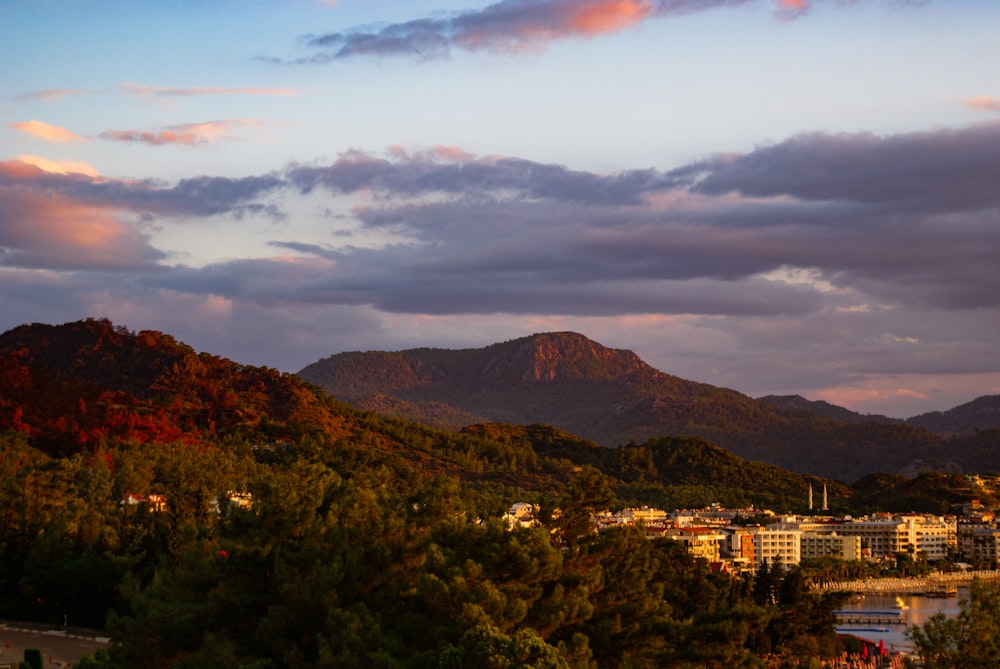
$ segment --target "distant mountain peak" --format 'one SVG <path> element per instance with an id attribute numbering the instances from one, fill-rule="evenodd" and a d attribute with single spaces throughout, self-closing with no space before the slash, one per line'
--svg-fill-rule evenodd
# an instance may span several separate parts
<path id="1" fill-rule="evenodd" d="M 576 332 L 555 332 L 551 333 L 538 333 L 508 342 L 488 347 L 484 349 L 490 354 L 482 369 L 481 379 L 484 384 L 508 387 L 522 383 L 544 383 L 560 381 L 590 381 L 615 379 L 643 370 L 652 370 L 633 351 L 608 348 Z"/>

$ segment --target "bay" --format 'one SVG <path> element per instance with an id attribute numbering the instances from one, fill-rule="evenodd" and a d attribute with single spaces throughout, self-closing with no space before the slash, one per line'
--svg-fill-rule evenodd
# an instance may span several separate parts
<path id="1" fill-rule="evenodd" d="M 959 586 L 957 594 L 945 597 L 931 597 L 914 594 L 892 595 L 870 595 L 856 596 L 839 608 L 844 611 L 872 612 L 902 610 L 901 623 L 838 624 L 838 633 L 849 634 L 872 642 L 876 644 L 881 640 L 890 652 L 899 651 L 905 653 L 913 652 L 913 643 L 907 636 L 907 631 L 913 627 L 924 625 L 934 614 L 943 613 L 950 618 L 958 614 L 960 600 L 969 596 L 968 586 Z"/>

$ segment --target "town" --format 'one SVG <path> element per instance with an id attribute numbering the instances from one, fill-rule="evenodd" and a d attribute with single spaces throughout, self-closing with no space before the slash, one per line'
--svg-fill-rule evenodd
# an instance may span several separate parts
<path id="1" fill-rule="evenodd" d="M 896 566 L 901 561 L 933 566 L 946 571 L 996 568 L 1000 542 L 1000 526 L 996 525 L 994 511 L 975 500 L 959 507 L 951 515 L 876 513 L 861 517 L 827 515 L 826 500 L 814 515 L 779 515 L 770 510 L 751 507 L 727 509 L 715 503 L 703 508 L 666 510 L 645 506 L 598 513 L 592 516 L 593 529 L 597 532 L 624 526 L 640 526 L 648 539 L 669 539 L 681 542 L 692 556 L 705 560 L 713 570 L 732 573 L 755 572 L 765 565 L 789 567 L 810 560 L 834 558 L 848 562 L 861 561 Z M 510 527 L 530 527 L 538 524 L 536 505 L 518 501 L 502 517 Z"/>

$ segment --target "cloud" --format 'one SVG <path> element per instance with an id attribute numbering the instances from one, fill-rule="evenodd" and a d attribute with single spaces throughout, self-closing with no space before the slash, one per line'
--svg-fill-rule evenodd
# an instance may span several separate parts
<path id="1" fill-rule="evenodd" d="M 108 205 L 96 206 L 50 190 L 38 190 L 23 187 L 42 173 L 40 169 L 26 163 L 12 162 L 0 163 L 0 266 L 54 269 L 99 269 L 105 271 L 118 271 L 146 266 L 162 258 L 163 254 L 151 247 L 146 237 L 115 216 L 114 208 Z M 51 177 L 85 181 L 90 178 L 78 172 L 65 175 L 49 173 Z"/>
<path id="2" fill-rule="evenodd" d="M 202 146 L 222 140 L 231 139 L 233 130 L 244 127 L 261 125 L 261 122 L 253 119 L 227 119 L 207 122 L 173 125 L 159 131 L 121 130 L 109 130 L 101 133 L 100 138 L 105 140 L 147 144 L 151 146 L 162 146 L 174 144 L 191 147 Z"/>
<path id="3" fill-rule="evenodd" d="M 735 192 L 745 196 L 760 197 L 789 196 L 808 201 L 839 201 L 931 211 L 962 211 L 996 207 L 1000 202 L 1000 190 L 992 186 L 1000 181 L 1000 122 L 950 130 L 882 136 L 867 133 L 838 135 L 816 134 L 803 135 L 738 156 L 722 157 L 676 170 L 672 175 L 691 179 L 694 191 L 714 195 Z"/>
<path id="4" fill-rule="evenodd" d="M 116 271 L 144 267 L 164 258 L 164 254 L 153 248 L 145 236 L 117 218 L 107 209 L 81 205 L 65 199 L 44 199 L 21 193 L 7 193 L 0 189 L 0 193 L 4 206 L 0 216 L 0 265 L 54 269 L 98 269 L 104 271 Z"/>
<path id="5" fill-rule="evenodd" d="M 56 126 L 37 120 L 31 120 L 24 122 L 16 122 L 6 124 L 10 127 L 18 131 L 49 142 L 58 143 L 62 143 L 85 142 L 85 138 L 70 131 L 63 127 Z"/>
<path id="6" fill-rule="evenodd" d="M 628 314 L 632 313 L 771 314 L 833 309 L 845 313 L 884 304 L 951 310 L 1000 307 L 994 279 L 1000 234 L 994 223 L 1000 211 L 1000 124 L 893 136 L 809 134 L 749 152 L 696 162 L 669 172 L 636 170 L 601 175 L 513 158 L 477 158 L 451 148 L 414 153 L 397 150 L 381 157 L 354 150 L 329 165 L 292 165 L 286 173 L 289 184 L 308 194 L 320 189 L 359 200 L 352 214 L 364 230 L 397 240 L 376 249 L 288 244 L 284 247 L 333 260 L 336 270 L 309 283 L 306 300 L 375 304 L 386 311 Z"/>
<path id="7" fill-rule="evenodd" d="M 816 4 L 814 0 L 772 0 L 774 7 L 775 16 L 780 20 L 787 21 L 798 19 L 805 16 L 811 12 Z M 928 0 L 883 0 L 883 4 L 887 4 L 891 7 L 917 7 L 927 4 Z M 827 0 L 825 4 L 837 6 L 847 7 L 871 0 Z"/>
<path id="8" fill-rule="evenodd" d="M 961 128 L 881 136 L 866 134 L 805 134 L 739 154 L 708 157 L 669 171 L 641 169 L 599 173 L 512 157 L 472 155 L 458 147 L 347 152 L 329 163 L 292 164 L 279 171 L 236 179 L 200 175 L 172 183 L 102 177 L 53 161 L 47 170 L 26 160 L 0 163 L 0 272 L 4 280 L 26 267 L 79 274 L 87 290 L 106 286 L 96 305 L 130 304 L 134 314 L 180 313 L 181 305 L 226 322 L 211 344 L 252 336 L 239 330 L 252 320 L 301 324 L 334 318 L 357 319 L 370 341 L 403 341 L 385 334 L 394 327 L 421 328 L 427 344 L 451 323 L 478 345 L 552 326 L 581 330 L 605 343 L 631 348 L 669 372 L 761 394 L 822 390 L 833 397 L 847 387 L 865 387 L 866 374 L 899 375 L 902 381 L 878 385 L 887 403 L 917 391 L 940 409 L 944 396 L 904 375 L 999 374 L 1000 360 L 992 335 L 1000 325 L 1000 295 L 995 288 L 1000 244 L 999 123 Z M 271 250 L 238 260 L 209 259 L 198 267 L 183 266 L 156 248 L 150 236 L 158 226 L 195 224 L 206 217 L 281 213 L 296 212 L 289 225 L 261 227 Z M 310 333 L 315 357 L 332 352 Z M 39 278 L 23 292 L 53 290 Z M 483 323 L 510 323 L 500 337 Z M 947 398 L 958 393 L 958 382 L 947 386 Z"/>
<path id="9" fill-rule="evenodd" d="M 223 214 L 238 215 L 249 213 L 271 213 L 270 207 L 252 201 L 283 186 L 284 180 L 274 175 L 231 178 L 202 176 L 183 179 L 171 186 L 159 182 L 92 178 L 84 173 L 67 171 L 45 170 L 27 162 L 9 161 L 0 163 L 0 185 L 50 196 L 70 199 L 81 204 L 133 212 L 142 215 L 158 215 L 200 217 Z"/>
<path id="10" fill-rule="evenodd" d="M 313 260 L 292 266 L 263 262 L 251 272 L 253 283 L 235 279 L 247 266 L 230 265 L 198 270 L 172 274 L 166 289 L 198 291 L 200 281 L 228 300 L 280 300 L 307 305 L 371 306 L 388 313 L 469 314 L 499 313 L 616 316 L 643 314 L 694 314 L 708 317 L 872 313 L 888 307 L 933 310 L 998 309 L 994 260 L 1000 254 L 999 195 L 1000 124 L 892 136 L 807 134 L 743 154 L 709 158 L 666 172 L 647 168 L 602 174 L 510 157 L 477 157 L 452 146 L 413 151 L 395 148 L 382 155 L 353 150 L 326 164 L 292 164 L 281 172 L 233 179 L 199 176 L 169 184 L 47 173 L 20 162 L 0 182 L 83 206 L 142 217 L 279 216 L 303 196 L 341 209 L 354 229 L 350 236 L 331 236 L 327 243 L 290 234 L 271 245 Z M 910 334 L 889 329 L 903 343 Z"/>
<path id="11" fill-rule="evenodd" d="M 358 151 L 347 152 L 331 165 L 293 165 L 288 172 L 289 181 L 305 194 L 320 186 L 336 193 L 349 194 L 364 191 L 411 196 L 430 193 L 448 193 L 465 197 L 486 196 L 503 199 L 530 198 L 608 204 L 639 204 L 648 193 L 661 191 L 672 186 L 675 181 L 655 170 L 632 170 L 613 175 L 601 175 L 572 170 L 560 165 L 544 164 L 516 158 L 489 157 L 477 159 L 451 147 L 440 147 L 430 151 L 412 154 L 395 149 L 388 158 Z"/>
<path id="12" fill-rule="evenodd" d="M 154 86 L 132 83 L 121 84 L 121 89 L 129 94 L 145 98 L 191 97 L 196 96 L 219 96 L 240 95 L 263 96 L 293 96 L 298 94 L 297 89 L 291 88 L 232 87 L 197 87 L 177 88 Z"/>
<path id="13" fill-rule="evenodd" d="M 996 112 L 1000 111 L 1000 97 L 985 95 L 980 97 L 962 99 L 962 102 L 970 108 L 979 111 L 987 111 Z"/>
<path id="14" fill-rule="evenodd" d="M 83 89 L 57 88 L 59 89 L 44 89 L 14 96 L 12 99 L 15 102 L 24 102 L 36 100 L 49 101 L 54 101 L 73 96 L 89 94 L 91 91 Z"/>
<path id="15" fill-rule="evenodd" d="M 811 8 L 811 4 L 810 0 L 774 0 L 776 13 L 779 18 L 787 20 L 798 18 L 808 13 Z"/>
<path id="16" fill-rule="evenodd" d="M 447 57 L 453 49 L 473 52 L 484 51 L 507 53 L 542 52 L 553 42 L 574 38 L 585 38 L 618 32 L 638 26 L 650 20 L 748 4 L 752 0 L 500 0 L 481 9 L 457 13 L 448 18 L 428 17 L 375 27 L 362 27 L 352 30 L 305 36 L 304 43 L 316 51 L 313 55 L 292 61 L 299 64 L 320 64 L 360 56 L 399 56 L 430 59 Z M 805 15 L 813 9 L 811 0 L 773 0 L 775 16 L 783 20 L 793 20 Z M 923 0 L 896 0 L 896 4 L 920 4 Z M 838 4 L 854 4 L 862 0 L 839 0 Z"/>
<path id="17" fill-rule="evenodd" d="M 86 162 L 66 160 L 54 161 L 35 156 L 27 155 L 20 155 L 16 160 L 25 165 L 33 166 L 44 172 L 63 175 L 78 174 L 95 178 L 100 176 L 96 169 Z"/>
<path id="18" fill-rule="evenodd" d="M 307 45 L 319 50 L 314 56 L 300 61 L 319 63 L 362 55 L 377 56 L 413 56 L 421 58 L 444 57 L 454 48 L 470 51 L 531 52 L 543 50 L 553 41 L 576 37 L 587 37 L 616 32 L 639 25 L 652 18 L 696 12 L 713 8 L 743 4 L 747 0 L 501 0 L 482 9 L 460 13 L 450 18 L 425 18 L 385 26 L 374 30 L 366 29 L 310 36 Z"/>
<path id="19" fill-rule="evenodd" d="M 157 182 L 103 178 L 88 166 L 25 156 L 18 160 L 0 162 L 0 266 L 53 270 L 122 271 L 162 272 L 160 264 L 168 256 L 153 246 L 149 236 L 149 222 L 158 218 L 193 219 L 222 215 L 238 219 L 248 215 L 263 215 L 280 219 L 283 215 L 274 205 L 258 199 L 282 186 L 285 182 L 277 176 L 267 175 L 237 179 L 214 177 L 193 177 L 170 185 Z"/>

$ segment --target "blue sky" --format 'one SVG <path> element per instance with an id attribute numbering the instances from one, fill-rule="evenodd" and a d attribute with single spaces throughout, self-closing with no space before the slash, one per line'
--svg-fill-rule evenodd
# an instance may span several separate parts
<path id="1" fill-rule="evenodd" d="M 205 351 L 289 371 L 341 350 L 479 346 L 540 331 L 575 330 L 611 347 L 628 348 L 662 371 L 756 395 L 794 393 L 863 411 L 904 417 L 1000 392 L 1000 275 L 1000 82 L 1000 4 L 983 0 L 603 0 L 192 2 L 46 2 L 0 3 L 0 282 L 0 328 L 102 315 L 133 329 L 162 329 Z"/>

